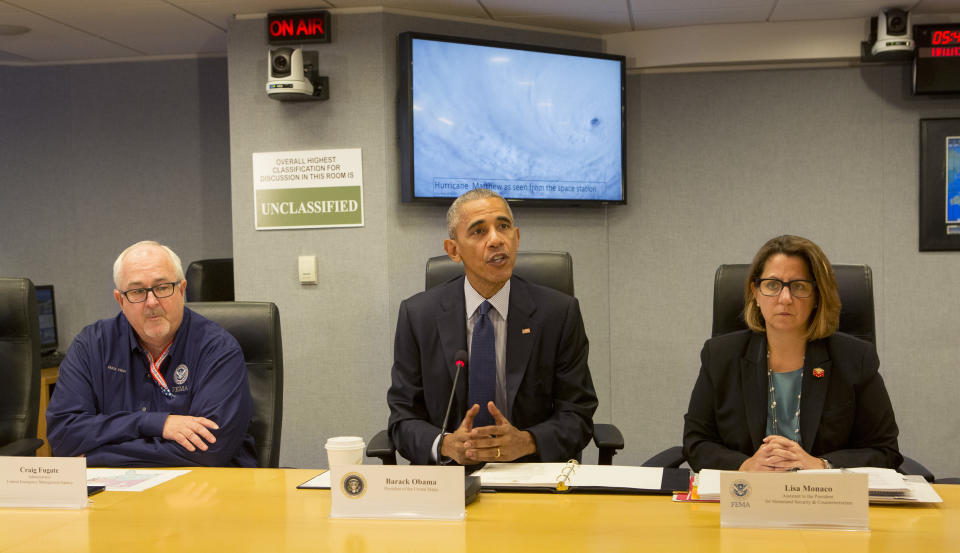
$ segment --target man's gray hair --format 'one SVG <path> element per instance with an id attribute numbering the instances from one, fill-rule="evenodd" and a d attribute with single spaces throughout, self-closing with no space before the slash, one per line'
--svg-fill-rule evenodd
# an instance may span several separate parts
<path id="1" fill-rule="evenodd" d="M 448 210 L 446 217 L 448 232 L 450 239 L 456 239 L 456 229 L 460 222 L 460 209 L 466 203 L 476 200 L 491 198 L 496 198 L 502 201 L 512 221 L 517 224 L 509 204 L 503 197 L 493 190 L 482 188 L 476 188 L 468 191 L 459 196 L 452 204 Z"/>
<path id="2" fill-rule="evenodd" d="M 113 268 L 113 278 L 116 290 L 121 290 L 120 274 L 125 256 L 131 252 L 142 247 L 149 246 L 157 247 L 163 250 L 168 256 L 175 269 L 175 278 L 178 283 L 185 279 L 180 257 L 168 247 L 152 240 L 144 240 L 136 243 L 126 248 L 116 259 Z"/>

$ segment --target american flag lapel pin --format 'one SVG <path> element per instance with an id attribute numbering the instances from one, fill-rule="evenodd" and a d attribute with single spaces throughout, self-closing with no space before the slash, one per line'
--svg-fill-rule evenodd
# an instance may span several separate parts
<path id="1" fill-rule="evenodd" d="M 825 376 L 825 372 L 823 368 L 818 367 L 813 369 L 813 376 L 817 378 L 822 378 Z"/>

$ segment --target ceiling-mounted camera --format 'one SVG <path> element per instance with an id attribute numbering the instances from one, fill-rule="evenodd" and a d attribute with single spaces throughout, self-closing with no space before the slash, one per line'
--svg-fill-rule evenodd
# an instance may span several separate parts
<path id="1" fill-rule="evenodd" d="M 871 55 L 876 56 L 894 55 L 899 56 L 905 53 L 912 53 L 914 49 L 914 43 L 909 12 L 901 9 L 893 8 L 882 11 L 878 17 L 871 18 L 871 33 L 870 37 L 871 49 Z"/>
<path id="2" fill-rule="evenodd" d="M 318 75 L 318 52 L 314 51 L 305 52 L 300 48 L 281 47 L 270 50 L 268 54 L 268 78 L 266 86 L 266 92 L 270 98 L 284 101 L 325 100 L 329 98 L 329 77 Z"/>

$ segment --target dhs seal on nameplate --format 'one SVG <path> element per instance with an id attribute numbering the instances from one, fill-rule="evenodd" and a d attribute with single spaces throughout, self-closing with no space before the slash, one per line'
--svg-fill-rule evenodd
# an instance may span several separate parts
<path id="1" fill-rule="evenodd" d="M 749 508 L 750 505 L 747 499 L 750 494 L 750 485 L 749 481 L 742 479 L 738 479 L 731 483 L 730 492 L 735 499 L 731 502 L 731 507 L 736 508 Z"/>

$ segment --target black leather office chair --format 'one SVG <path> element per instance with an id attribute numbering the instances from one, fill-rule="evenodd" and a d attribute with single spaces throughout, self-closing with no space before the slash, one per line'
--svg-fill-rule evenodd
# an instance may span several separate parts
<path id="1" fill-rule="evenodd" d="M 531 251 L 517 253 L 514 274 L 534 283 L 550 287 L 572 296 L 574 292 L 572 258 L 568 252 L 549 252 Z M 615 454 L 624 447 L 624 440 L 618 428 L 613 424 L 594 423 L 594 442 L 599 449 L 598 464 L 610 465 Z M 437 285 L 464 274 L 463 264 L 453 262 L 448 256 L 437 256 L 427 260 L 425 275 L 425 289 L 429 289 Z M 387 430 L 380 430 L 369 442 L 366 452 L 367 457 L 379 458 L 383 464 L 396 464 L 396 451 Z"/>
<path id="2" fill-rule="evenodd" d="M 833 265 L 842 305 L 839 320 L 838 331 L 855 336 L 876 344 L 874 301 L 872 283 L 872 271 L 868 265 L 838 265 Z M 715 275 L 713 312 L 712 337 L 748 328 L 743 318 L 744 296 L 744 286 L 750 266 L 746 264 L 719 265 Z M 677 467 L 685 461 L 681 446 L 674 446 L 657 454 L 644 462 L 643 466 Z M 904 455 L 904 463 L 897 469 L 903 474 L 919 474 L 929 481 L 933 481 L 934 475 L 921 464 Z"/>
<path id="3" fill-rule="evenodd" d="M 43 440 L 37 438 L 38 413 L 40 398 L 40 336 L 36 295 L 33 283 L 28 278 L 0 278 L 0 456 L 34 456 L 37 449 L 43 445 Z"/>
<path id="4" fill-rule="evenodd" d="M 235 297 L 234 289 L 233 258 L 195 260 L 188 266 L 185 277 L 187 281 L 186 298 L 187 302 L 234 301 Z"/>
<path id="5" fill-rule="evenodd" d="M 215 322 L 233 335 L 240 345 L 246 362 L 248 378 L 254 407 L 250 430 L 255 442 L 259 467 L 279 467 L 283 406 L 283 359 L 280 320 L 277 305 L 267 302 L 187 302 L 187 307 L 204 317 Z"/>

